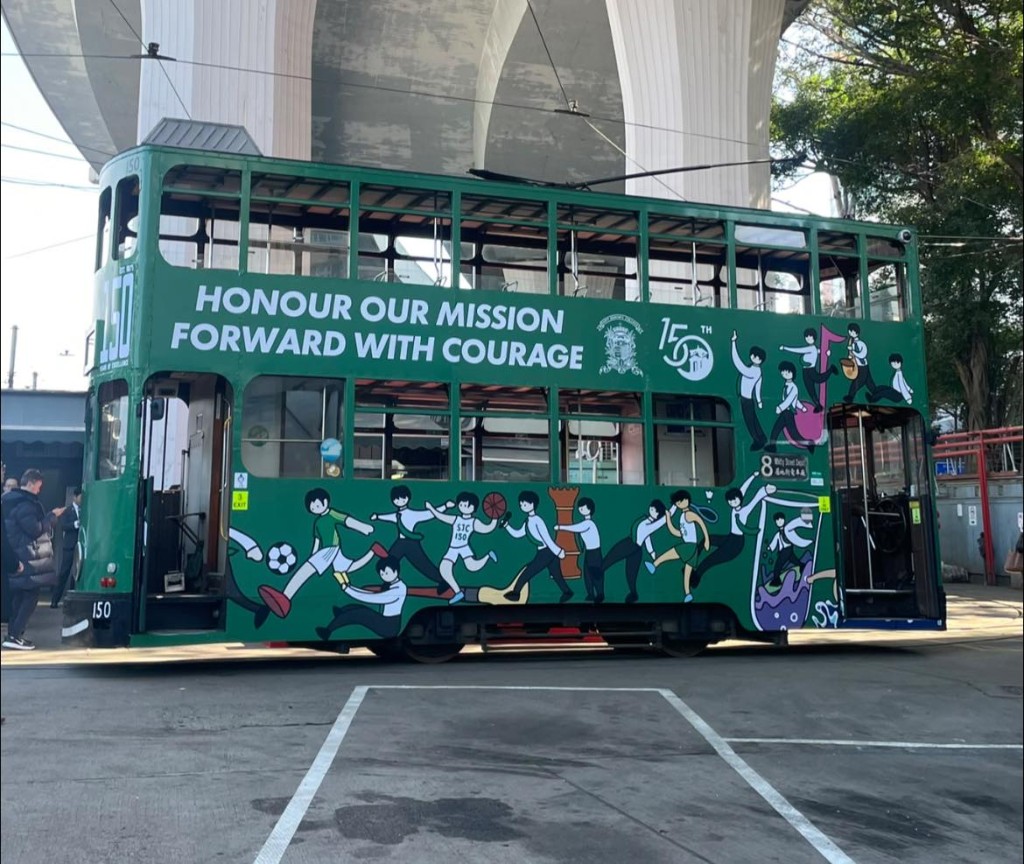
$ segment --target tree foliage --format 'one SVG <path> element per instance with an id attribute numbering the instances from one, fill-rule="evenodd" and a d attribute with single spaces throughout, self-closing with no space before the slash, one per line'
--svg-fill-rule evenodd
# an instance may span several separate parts
<path id="1" fill-rule="evenodd" d="M 857 212 L 844 213 L 918 227 L 932 405 L 965 412 L 970 429 L 1021 422 L 1022 255 L 1022 195 L 1024 188 L 1022 145 L 1022 6 L 1019 0 L 816 0 L 792 30 L 780 69 L 772 120 L 773 145 L 785 156 L 805 155 L 805 162 L 838 178 Z"/>

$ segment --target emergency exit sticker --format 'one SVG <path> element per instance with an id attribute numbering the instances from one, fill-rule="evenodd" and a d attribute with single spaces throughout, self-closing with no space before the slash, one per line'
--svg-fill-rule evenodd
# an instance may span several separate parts
<path id="1" fill-rule="evenodd" d="M 818 501 L 819 513 L 831 513 L 831 500 L 830 496 L 819 496 Z"/>
<path id="2" fill-rule="evenodd" d="M 244 511 L 248 510 L 249 500 L 249 491 L 233 491 L 232 496 L 232 511 Z"/>

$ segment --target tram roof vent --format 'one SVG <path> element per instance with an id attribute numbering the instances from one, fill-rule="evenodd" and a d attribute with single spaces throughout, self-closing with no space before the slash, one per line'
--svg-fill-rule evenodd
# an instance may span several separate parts
<path id="1" fill-rule="evenodd" d="M 263 154 L 243 126 L 169 118 L 164 118 L 153 128 L 142 143 L 231 154 L 260 156 Z"/>

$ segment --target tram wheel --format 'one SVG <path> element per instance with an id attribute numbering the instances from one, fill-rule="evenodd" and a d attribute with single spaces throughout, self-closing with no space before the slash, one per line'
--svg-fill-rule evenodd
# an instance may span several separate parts
<path id="1" fill-rule="evenodd" d="M 433 644 L 415 644 L 407 640 L 403 640 L 400 650 L 403 656 L 414 662 L 425 664 L 438 664 L 446 662 L 458 655 L 464 647 L 463 643 Z"/>
<path id="2" fill-rule="evenodd" d="M 688 639 L 672 638 L 663 636 L 661 641 L 660 648 L 663 653 L 668 656 L 678 658 L 687 658 L 695 656 L 699 654 L 707 647 L 709 641 L 701 639 Z"/>

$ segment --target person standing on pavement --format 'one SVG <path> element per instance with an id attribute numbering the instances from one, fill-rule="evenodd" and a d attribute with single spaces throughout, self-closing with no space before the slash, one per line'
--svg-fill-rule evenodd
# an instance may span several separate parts
<path id="1" fill-rule="evenodd" d="M 62 533 L 61 545 L 62 549 L 59 575 L 50 604 L 51 608 L 57 609 L 67 588 L 74 561 L 80 530 L 82 491 L 81 487 L 75 487 L 72 494 L 71 504 L 59 518 L 59 523 Z"/>
<path id="2" fill-rule="evenodd" d="M 12 613 L 3 647 L 18 650 L 33 650 L 36 646 L 24 637 L 27 624 L 36 607 L 41 587 L 56 584 L 56 573 L 51 533 L 54 524 L 67 508 L 55 508 L 47 514 L 38 498 L 43 486 L 43 476 L 37 469 L 28 469 L 22 476 L 19 488 L 8 492 L 0 498 L 2 509 L 4 534 L 16 557 L 20 569 L 8 579 L 12 597 Z"/>

